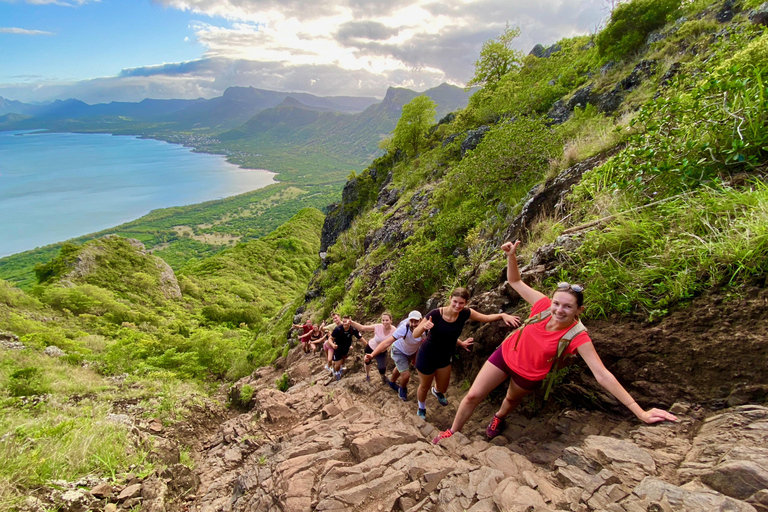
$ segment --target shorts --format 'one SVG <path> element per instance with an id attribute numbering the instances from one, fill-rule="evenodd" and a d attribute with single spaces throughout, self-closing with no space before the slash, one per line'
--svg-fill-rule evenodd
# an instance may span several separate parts
<path id="1" fill-rule="evenodd" d="M 333 348 L 329 345 L 328 341 L 325 341 L 323 345 L 323 350 L 327 352 L 328 351 L 332 349 Z"/>
<path id="2" fill-rule="evenodd" d="M 383 375 L 386 371 L 386 352 L 382 352 L 375 356 L 378 371 Z M 372 354 L 374 350 L 370 346 L 366 344 L 364 351 L 365 354 Z M 372 362 L 367 362 L 365 366 L 372 364 Z"/>
<path id="3" fill-rule="evenodd" d="M 343 351 L 343 352 L 337 349 L 334 352 L 332 360 L 335 361 L 341 361 L 341 360 L 346 358 L 348 355 L 349 350 Z"/>
<path id="4" fill-rule="evenodd" d="M 451 366 L 451 360 L 455 352 L 455 348 L 448 350 L 440 350 L 438 346 L 430 347 L 426 345 L 422 345 L 417 354 L 415 367 L 418 371 L 425 375 L 429 375 L 434 374 L 437 370 Z"/>
<path id="5" fill-rule="evenodd" d="M 544 380 L 534 381 L 530 380 L 523 377 L 514 372 L 505 362 L 503 356 L 501 346 L 489 357 L 488 362 L 505 372 L 517 386 L 527 391 L 535 391 L 541 388 Z"/>
<path id="6" fill-rule="evenodd" d="M 409 371 L 410 367 L 410 361 L 413 355 L 407 355 L 400 351 L 400 350 L 393 346 L 390 353 L 392 360 L 393 360 L 398 371 L 401 373 Z"/>

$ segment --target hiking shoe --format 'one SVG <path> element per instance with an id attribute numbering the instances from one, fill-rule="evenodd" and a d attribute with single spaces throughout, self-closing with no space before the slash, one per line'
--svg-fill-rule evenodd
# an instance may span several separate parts
<path id="1" fill-rule="evenodd" d="M 370 382 L 370 376 L 368 375 L 367 374 L 365 380 L 368 382 Z"/>
<path id="2" fill-rule="evenodd" d="M 453 433 L 451 429 L 448 429 L 444 431 L 439 433 L 439 435 L 432 440 L 432 443 L 436 445 L 437 444 L 442 440 L 450 437 L 454 434 Z"/>
<path id="3" fill-rule="evenodd" d="M 417 411 L 417 416 L 425 420 L 426 418 L 426 409 L 419 408 Z"/>
<path id="4" fill-rule="evenodd" d="M 339 381 L 342 375 L 342 372 L 340 371 L 336 372 L 333 372 L 336 380 Z"/>
<path id="5" fill-rule="evenodd" d="M 334 374 L 335 372 L 331 366 L 328 366 L 327 369 L 328 369 L 330 373 Z"/>
<path id="6" fill-rule="evenodd" d="M 407 388 L 405 387 L 400 387 L 398 392 L 399 398 L 403 401 L 407 401 Z"/>
<path id="7" fill-rule="evenodd" d="M 388 380 L 387 383 L 393 391 L 400 393 L 399 392 L 400 387 L 394 382 Z"/>
<path id="8" fill-rule="evenodd" d="M 503 420 L 499 418 L 494 414 L 492 419 L 486 430 L 486 434 L 488 438 L 492 439 L 499 435 L 502 431 L 503 427 Z"/>
<path id="9" fill-rule="evenodd" d="M 432 394 L 436 397 L 438 401 L 441 406 L 446 406 L 448 405 L 448 401 L 444 394 L 437 391 L 435 387 L 432 387 L 431 390 Z"/>
<path id="10" fill-rule="evenodd" d="M 327 363 L 324 367 L 324 371 L 325 370 L 327 371 L 331 369 Z"/>
<path id="11" fill-rule="evenodd" d="M 388 384 L 390 382 L 389 379 L 387 379 L 385 375 L 381 375 L 382 383 L 384 384 Z"/>

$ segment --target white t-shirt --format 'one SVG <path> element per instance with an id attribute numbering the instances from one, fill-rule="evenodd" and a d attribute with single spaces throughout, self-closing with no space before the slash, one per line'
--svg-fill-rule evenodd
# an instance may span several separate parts
<path id="1" fill-rule="evenodd" d="M 393 346 L 406 355 L 411 355 L 416 353 L 424 337 L 414 338 L 413 335 L 413 330 L 410 326 L 409 319 L 406 318 L 405 320 L 401 321 L 394 333 L 392 335 L 395 339 Z"/>

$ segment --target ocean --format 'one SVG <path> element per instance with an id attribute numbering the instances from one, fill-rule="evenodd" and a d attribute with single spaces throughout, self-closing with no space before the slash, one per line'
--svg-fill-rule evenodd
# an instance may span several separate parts
<path id="1" fill-rule="evenodd" d="M 109 228 L 140 217 L 154 209 L 192 204 L 234 195 L 261 188 L 273 183 L 274 173 L 264 170 L 242 169 L 227 162 L 223 156 L 195 153 L 188 148 L 155 140 L 105 134 L 46 133 L 37 132 L 0 132 L 0 258 L 9 255 Z"/>

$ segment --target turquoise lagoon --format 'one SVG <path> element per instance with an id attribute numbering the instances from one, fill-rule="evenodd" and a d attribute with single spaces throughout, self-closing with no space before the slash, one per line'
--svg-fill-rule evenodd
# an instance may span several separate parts
<path id="1" fill-rule="evenodd" d="M 251 191 L 274 183 L 274 173 L 268 171 L 243 169 L 227 162 L 223 156 L 195 153 L 188 148 L 154 140 L 104 134 L 47 133 L 34 132 L 0 132 L 0 257 L 109 228 L 145 215 L 153 209 L 192 204 Z"/>

